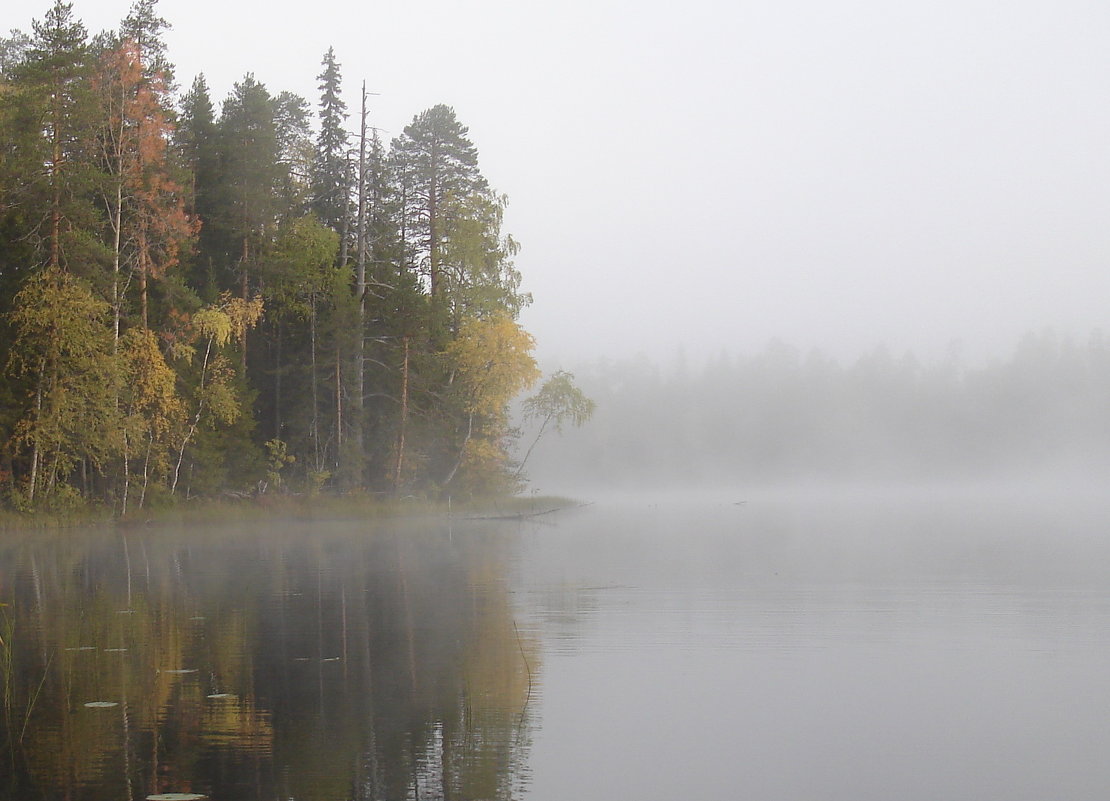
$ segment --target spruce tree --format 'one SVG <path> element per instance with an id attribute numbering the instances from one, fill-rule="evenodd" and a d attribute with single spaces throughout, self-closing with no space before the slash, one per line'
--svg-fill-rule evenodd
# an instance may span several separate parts
<path id="1" fill-rule="evenodd" d="M 187 211 L 200 222 L 200 230 L 198 243 L 187 266 L 190 286 L 207 302 L 213 302 L 218 294 L 217 280 L 214 269 L 219 245 L 218 229 L 211 224 L 217 213 L 220 169 L 220 158 L 215 111 L 204 75 L 200 74 L 194 80 L 190 89 L 182 99 L 178 123 L 174 138 L 176 148 L 189 182 L 184 193 Z"/>
<path id="2" fill-rule="evenodd" d="M 250 274 L 276 215 L 275 189 L 279 174 L 279 145 L 273 99 L 264 86 L 250 74 L 234 85 L 232 94 L 225 100 L 218 125 L 221 170 L 218 193 L 218 210 L 210 224 L 223 234 L 223 262 L 238 283 L 241 297 L 247 299 L 250 287 Z"/>
<path id="3" fill-rule="evenodd" d="M 312 209 L 323 223 L 339 233 L 343 230 L 345 220 L 349 212 L 350 176 L 347 163 L 349 136 L 343 125 L 348 117 L 347 107 L 341 96 L 341 79 L 340 66 L 335 59 L 334 48 L 329 48 L 323 59 L 323 71 L 318 75 L 320 95 L 319 110 L 320 129 L 316 142 L 316 155 L 312 180 Z"/>

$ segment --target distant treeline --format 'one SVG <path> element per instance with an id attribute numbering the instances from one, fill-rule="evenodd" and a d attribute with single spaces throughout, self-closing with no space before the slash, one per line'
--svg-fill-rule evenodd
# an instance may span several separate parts
<path id="1" fill-rule="evenodd" d="M 665 369 L 645 359 L 597 363 L 575 370 L 582 389 L 598 403 L 590 425 L 545 440 L 531 460 L 533 477 L 541 489 L 552 482 L 628 487 L 662 483 L 692 486 L 729 481 L 766 482 L 801 480 L 952 480 L 1082 473 L 1110 468 L 1110 341 L 1098 333 L 1082 346 L 1047 333 L 1026 336 L 1010 357 L 981 367 L 964 368 L 957 357 L 929 365 L 879 349 L 845 366 L 817 352 L 805 354 L 778 341 L 752 356 L 722 355 L 695 368 L 681 361 Z"/>
<path id="2" fill-rule="evenodd" d="M 0 505 L 22 509 L 57 508 L 94 500 L 123 512 L 158 500 L 227 492 L 351 490 L 461 494 L 510 488 L 508 401 L 537 378 L 532 339 L 515 321 L 528 301 L 513 263 L 518 245 L 501 230 L 505 198 L 490 187 L 479 169 L 477 150 L 451 108 L 439 105 L 420 113 L 388 147 L 380 141 L 362 103 L 353 115 L 342 96 L 340 66 L 331 49 L 323 57 L 316 108 L 292 92 L 273 93 L 248 73 L 216 110 L 202 75 L 178 95 L 155 0 L 137 0 L 117 31 L 90 37 L 69 4 L 57 1 L 31 29 L 0 40 Z"/>

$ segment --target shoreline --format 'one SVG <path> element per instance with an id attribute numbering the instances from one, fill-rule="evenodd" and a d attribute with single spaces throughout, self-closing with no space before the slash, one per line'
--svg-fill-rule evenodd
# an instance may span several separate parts
<path id="1" fill-rule="evenodd" d="M 266 495 L 233 499 L 223 498 L 188 501 L 173 505 L 139 510 L 119 518 L 104 508 L 81 509 L 68 513 L 21 513 L 13 511 L 0 512 L 0 534 L 94 528 L 141 528 L 170 525 L 265 521 L 272 519 L 295 519 L 307 521 L 331 521 L 347 519 L 380 520 L 410 518 L 422 516 L 460 519 L 521 519 L 583 505 L 581 501 L 561 496 L 502 496 L 480 497 L 461 502 L 453 499 L 433 500 L 412 497 L 390 498 L 364 494 L 322 496 Z"/>

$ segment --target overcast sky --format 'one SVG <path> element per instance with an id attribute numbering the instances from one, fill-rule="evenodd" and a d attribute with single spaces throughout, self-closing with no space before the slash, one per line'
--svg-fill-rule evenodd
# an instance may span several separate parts
<path id="1" fill-rule="evenodd" d="M 933 0 L 685 0 L 679 3 L 650 0 L 428 0 L 374 4 L 324 0 L 260 5 L 206 0 L 160 0 L 160 12 L 175 26 L 167 37 L 183 88 L 204 70 L 217 102 L 249 70 L 274 93 L 288 88 L 316 103 L 321 57 L 329 45 L 335 46 L 352 112 L 363 78 L 372 92 L 371 122 L 395 137 L 417 112 L 442 101 L 453 106 L 478 147 L 484 174 L 511 199 L 507 227 L 524 246 L 517 262 L 536 301 L 523 317 L 549 367 L 597 356 L 657 355 L 666 362 L 682 343 L 689 354 L 760 350 L 773 336 L 847 360 L 882 343 L 932 359 L 960 340 L 969 359 L 1007 355 L 1023 332 L 1050 328 L 1081 341 L 1110 320 L 1110 8 L 1104 0 Z M 118 26 L 129 0 L 75 0 L 75 10 L 91 31 Z M 50 6 L 45 0 L 0 12 L 3 27 L 25 29 Z"/>

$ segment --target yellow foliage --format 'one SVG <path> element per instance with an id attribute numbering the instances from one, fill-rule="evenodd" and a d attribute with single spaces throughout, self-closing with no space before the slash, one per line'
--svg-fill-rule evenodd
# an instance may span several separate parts
<path id="1" fill-rule="evenodd" d="M 129 413 L 142 420 L 142 426 L 156 439 L 163 437 L 176 425 L 180 423 L 183 413 L 183 407 L 175 388 L 176 374 L 166 363 L 152 331 L 145 329 L 132 329 L 122 337 L 121 347 L 124 363 L 124 377 L 123 388 L 127 395 Z"/>
<path id="2" fill-rule="evenodd" d="M 209 339 L 220 348 L 232 341 L 242 341 L 248 331 L 256 325 L 263 315 L 263 301 L 259 296 L 246 300 L 224 293 L 216 304 L 205 307 L 194 314 L 192 320 L 192 326 L 201 339 Z"/>
<path id="3" fill-rule="evenodd" d="M 463 322 L 457 338 L 447 346 L 447 352 L 455 371 L 457 384 L 462 394 L 464 407 L 467 412 L 480 415 L 498 415 L 516 395 L 532 386 L 539 377 L 540 372 L 532 355 L 535 345 L 534 338 L 506 313 L 499 311 L 485 318 L 472 318 Z"/>
<path id="4" fill-rule="evenodd" d="M 227 314 L 218 308 L 212 307 L 207 307 L 198 311 L 193 315 L 192 324 L 200 338 L 212 340 L 218 346 L 226 345 L 230 340 L 232 332 L 232 323 Z"/>
<path id="5" fill-rule="evenodd" d="M 260 296 L 256 296 L 250 300 L 234 297 L 228 298 L 223 305 L 231 324 L 234 338 L 238 341 L 242 341 L 247 331 L 255 326 L 261 318 L 263 313 L 263 301 Z"/>

